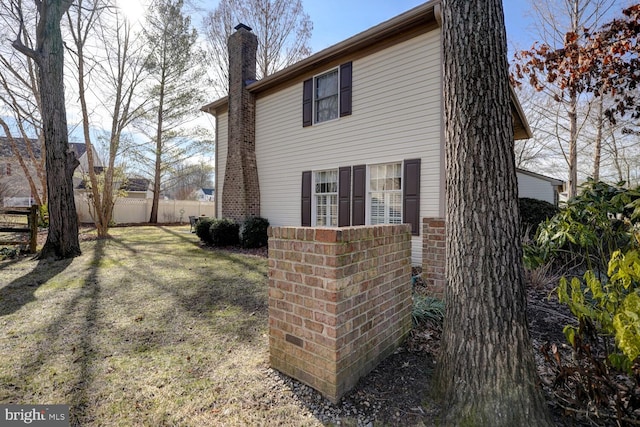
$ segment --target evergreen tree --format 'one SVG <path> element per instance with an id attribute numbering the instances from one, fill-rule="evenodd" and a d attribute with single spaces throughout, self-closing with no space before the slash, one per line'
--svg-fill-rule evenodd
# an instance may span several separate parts
<path id="1" fill-rule="evenodd" d="M 183 160 L 197 145 L 199 134 L 198 129 L 185 130 L 183 125 L 195 117 L 204 101 L 204 81 L 203 56 L 197 45 L 197 31 L 192 27 L 190 17 L 183 13 L 183 0 L 156 0 L 151 7 L 144 33 L 150 50 L 148 69 L 153 83 L 149 89 L 150 110 L 138 127 L 153 141 L 152 155 L 153 175 L 153 201 L 150 218 L 151 223 L 158 223 L 158 205 L 162 178 L 171 166 Z"/>

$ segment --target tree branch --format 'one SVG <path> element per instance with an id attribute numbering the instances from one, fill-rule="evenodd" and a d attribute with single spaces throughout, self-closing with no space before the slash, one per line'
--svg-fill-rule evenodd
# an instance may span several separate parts
<path id="1" fill-rule="evenodd" d="M 19 17 L 19 25 L 18 32 L 15 39 L 12 43 L 12 47 L 18 51 L 31 58 L 38 63 L 40 62 L 40 55 L 34 50 L 25 46 L 21 39 L 24 32 L 24 19 L 21 8 L 17 6 L 16 11 Z M 38 10 L 40 10 L 41 6 L 40 0 L 35 0 L 36 5 L 38 6 Z"/>

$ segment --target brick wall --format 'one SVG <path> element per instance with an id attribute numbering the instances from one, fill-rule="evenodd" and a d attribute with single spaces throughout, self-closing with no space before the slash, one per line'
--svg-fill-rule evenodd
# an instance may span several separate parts
<path id="1" fill-rule="evenodd" d="M 446 263 L 446 247 L 445 220 L 442 218 L 423 218 L 423 253 L 422 276 L 429 290 L 431 295 L 443 297 L 446 281 L 445 271 Z"/>
<path id="2" fill-rule="evenodd" d="M 256 80 L 256 62 L 257 38 L 247 26 L 239 25 L 228 40 L 229 60 L 229 102 L 228 125 L 228 148 L 222 196 L 222 216 L 241 222 L 248 216 L 260 216 L 260 196 L 255 149 L 255 96 L 246 90 L 247 83 Z"/>
<path id="3" fill-rule="evenodd" d="M 313 387 L 335 403 L 380 361 L 395 350 L 411 329 L 411 225 L 395 225 L 348 227 L 336 229 L 300 227 L 274 227 L 269 230 L 269 305 L 270 363 L 272 367 Z"/>

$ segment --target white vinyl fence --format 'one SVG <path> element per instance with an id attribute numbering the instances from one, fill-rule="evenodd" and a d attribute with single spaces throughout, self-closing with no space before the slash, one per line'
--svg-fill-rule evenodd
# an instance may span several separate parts
<path id="1" fill-rule="evenodd" d="M 189 223 L 189 216 L 215 216 L 215 202 L 209 202 L 189 201 L 181 200 L 160 200 L 158 208 L 158 223 Z M 113 220 L 116 224 L 145 223 L 149 221 L 152 204 L 152 199 L 135 199 L 119 198 L 116 202 L 113 213 Z M 78 217 L 80 223 L 93 223 L 86 198 L 76 196 L 75 200 Z"/>

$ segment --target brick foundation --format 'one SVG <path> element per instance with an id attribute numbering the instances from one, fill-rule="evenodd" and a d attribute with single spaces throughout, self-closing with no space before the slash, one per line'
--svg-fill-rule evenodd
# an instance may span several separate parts
<path id="1" fill-rule="evenodd" d="M 311 386 L 335 403 L 383 359 L 392 353 L 411 330 L 411 230 L 409 225 L 393 225 L 347 227 L 336 229 L 300 227 L 274 227 L 269 230 L 269 307 L 270 363 L 272 367 Z"/>
<path id="2" fill-rule="evenodd" d="M 423 218 L 423 253 L 422 276 L 431 294 L 438 297 L 443 297 L 446 283 L 446 247 L 445 220 L 442 218 Z"/>

